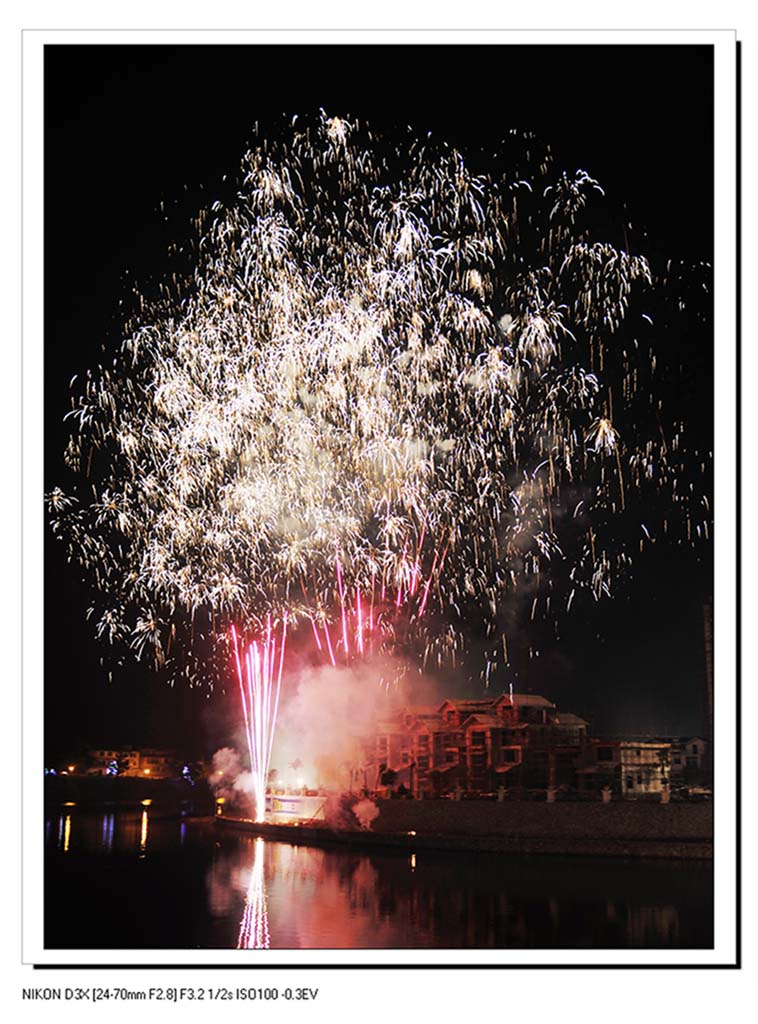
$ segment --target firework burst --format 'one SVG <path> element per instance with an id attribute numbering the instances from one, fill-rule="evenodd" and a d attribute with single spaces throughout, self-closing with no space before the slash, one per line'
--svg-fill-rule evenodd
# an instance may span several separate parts
<path id="1" fill-rule="evenodd" d="M 325 116 L 260 138 L 245 156 L 235 202 L 215 205 L 201 218 L 191 277 L 171 286 L 130 325 L 117 356 L 75 383 L 67 461 L 76 481 L 48 495 L 51 525 L 95 583 L 94 631 L 177 673 L 208 682 L 228 667 L 230 635 L 249 724 L 266 717 L 256 694 L 279 689 L 284 635 L 275 655 L 273 623 L 304 623 L 327 658 L 365 653 L 391 602 L 404 615 L 425 665 L 456 658 L 466 621 L 484 622 L 489 645 L 487 679 L 495 659 L 508 663 L 510 608 L 527 600 L 531 617 L 559 618 L 583 592 L 599 599 L 630 566 L 632 551 L 664 533 L 676 543 L 693 543 L 707 532 L 709 511 L 688 473 L 693 460 L 681 425 L 665 430 L 654 398 L 656 290 L 647 260 L 593 238 L 583 218 L 605 197 L 588 173 L 557 174 L 532 137 L 512 133 L 485 173 L 452 148 L 408 135 L 391 143 L 355 120 Z M 266 742 L 248 731 L 251 759 L 265 781 Z M 265 637 L 243 650 L 238 635 Z"/>

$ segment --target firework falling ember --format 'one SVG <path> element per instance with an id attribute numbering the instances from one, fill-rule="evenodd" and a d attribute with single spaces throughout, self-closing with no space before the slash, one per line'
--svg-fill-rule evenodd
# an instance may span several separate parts
<path id="1" fill-rule="evenodd" d="M 257 823 L 265 821 L 265 794 L 278 711 L 285 647 L 287 621 L 285 614 L 279 649 L 269 616 L 264 637 L 261 642 L 253 641 L 241 652 L 236 628 L 232 625 L 231 632 L 253 783 L 253 794 L 255 802 Z"/>
<path id="2" fill-rule="evenodd" d="M 333 642 L 327 614 L 322 608 L 309 607 L 307 591 L 303 583 L 302 591 L 316 649 L 324 661 L 332 665 L 347 664 L 356 658 L 369 659 L 375 655 L 395 651 L 407 638 L 409 631 L 422 629 L 430 586 L 437 581 L 444 564 L 444 551 L 441 559 L 439 548 L 435 547 L 431 567 L 427 577 L 421 564 L 421 555 L 425 533 L 423 528 L 418 545 L 412 557 L 408 557 L 407 549 L 398 564 L 397 577 L 393 582 L 383 578 L 379 589 L 373 575 L 370 591 L 364 595 L 358 583 L 351 594 L 345 589 L 339 554 L 335 559 L 334 604 L 341 628 L 338 638 Z"/>
<path id="3" fill-rule="evenodd" d="M 211 681 L 229 668 L 229 623 L 246 635 L 269 636 L 267 622 L 302 622 L 327 659 L 364 654 L 394 600 L 396 622 L 404 616 L 424 664 L 436 665 L 457 657 L 467 623 L 484 624 L 488 678 L 526 636 L 514 635 L 514 607 L 525 605 L 521 623 L 557 621 L 584 593 L 599 600 L 643 546 L 665 536 L 672 543 L 693 544 L 707 535 L 710 513 L 696 480 L 707 472 L 709 453 L 691 452 L 681 424 L 667 423 L 656 392 L 657 290 L 646 260 L 592 237 L 589 213 L 605 201 L 599 185 L 586 172 L 557 173 L 532 137 L 512 133 L 482 171 L 452 147 L 408 136 L 389 142 L 355 121 L 324 116 L 301 128 L 299 120 L 255 144 L 245 158 L 237 195 L 229 207 L 218 202 L 200 219 L 191 277 L 165 284 L 159 301 L 144 303 L 118 354 L 77 383 L 67 461 L 78 482 L 49 495 L 52 525 L 97 587 L 91 613 L 97 634 L 194 681 Z M 257 680 L 279 678 L 281 663 L 263 643 L 236 656 L 250 723 Z M 259 760 L 267 746 L 264 726 L 249 741 Z"/>

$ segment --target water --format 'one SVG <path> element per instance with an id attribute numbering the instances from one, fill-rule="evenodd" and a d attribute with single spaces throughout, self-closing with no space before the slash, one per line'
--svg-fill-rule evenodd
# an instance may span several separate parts
<path id="1" fill-rule="evenodd" d="M 713 943 L 712 865 L 705 861 L 624 861 L 586 858 L 516 857 L 495 854 L 364 852 L 290 845 L 223 830 L 210 821 L 159 821 L 151 811 L 97 813 L 66 807 L 46 820 L 45 948 L 375 948 L 710 948 Z"/>

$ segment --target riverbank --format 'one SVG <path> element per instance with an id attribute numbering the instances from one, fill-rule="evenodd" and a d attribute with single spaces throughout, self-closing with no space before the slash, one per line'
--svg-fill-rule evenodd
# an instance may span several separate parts
<path id="1" fill-rule="evenodd" d="M 238 830 L 280 841 L 316 845 L 335 844 L 366 848 L 398 848 L 413 851 L 428 850 L 501 852 L 511 854 L 692 859 L 707 860 L 713 857 L 712 804 L 683 805 L 619 802 L 610 804 L 570 802 L 554 804 L 520 802 L 512 804 L 474 801 L 427 800 L 423 801 L 378 801 L 379 814 L 370 831 L 332 828 L 325 822 L 262 823 L 227 814 L 217 817 L 219 827 Z"/>
<path id="2" fill-rule="evenodd" d="M 153 818 L 210 816 L 215 812 L 215 801 L 212 792 L 204 781 L 192 784 L 182 779 L 156 779 L 116 776 L 79 776 L 45 776 L 44 800 L 47 811 L 72 806 L 93 810 L 98 809 L 134 809 L 148 807 Z"/>

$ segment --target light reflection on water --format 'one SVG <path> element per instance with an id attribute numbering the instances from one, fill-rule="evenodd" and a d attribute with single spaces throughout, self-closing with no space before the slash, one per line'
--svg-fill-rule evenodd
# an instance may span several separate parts
<path id="1" fill-rule="evenodd" d="M 144 856 L 147 847 L 148 827 L 148 812 L 145 808 L 142 813 L 140 825 L 140 839 L 139 844 L 140 854 Z"/>
<path id="2" fill-rule="evenodd" d="M 712 945 L 711 867 L 708 863 L 664 861 L 628 862 L 582 858 L 515 858 L 489 854 L 379 853 L 289 845 L 220 830 L 211 822 L 163 820 L 151 810 L 94 813 L 68 807 L 47 822 L 46 941 L 48 948 L 102 948 L 104 936 L 118 934 L 121 948 L 624 948 L 705 947 Z M 97 900 L 98 887 L 107 883 L 113 899 Z"/>
<path id="3" fill-rule="evenodd" d="M 113 836 L 115 824 L 115 814 L 111 812 L 102 815 L 102 846 L 105 851 L 110 852 L 113 847 Z"/>
<path id="4" fill-rule="evenodd" d="M 270 942 L 264 875 L 265 841 L 259 837 L 254 840 L 254 854 L 243 914 L 237 946 L 241 948 L 269 948 Z"/>

